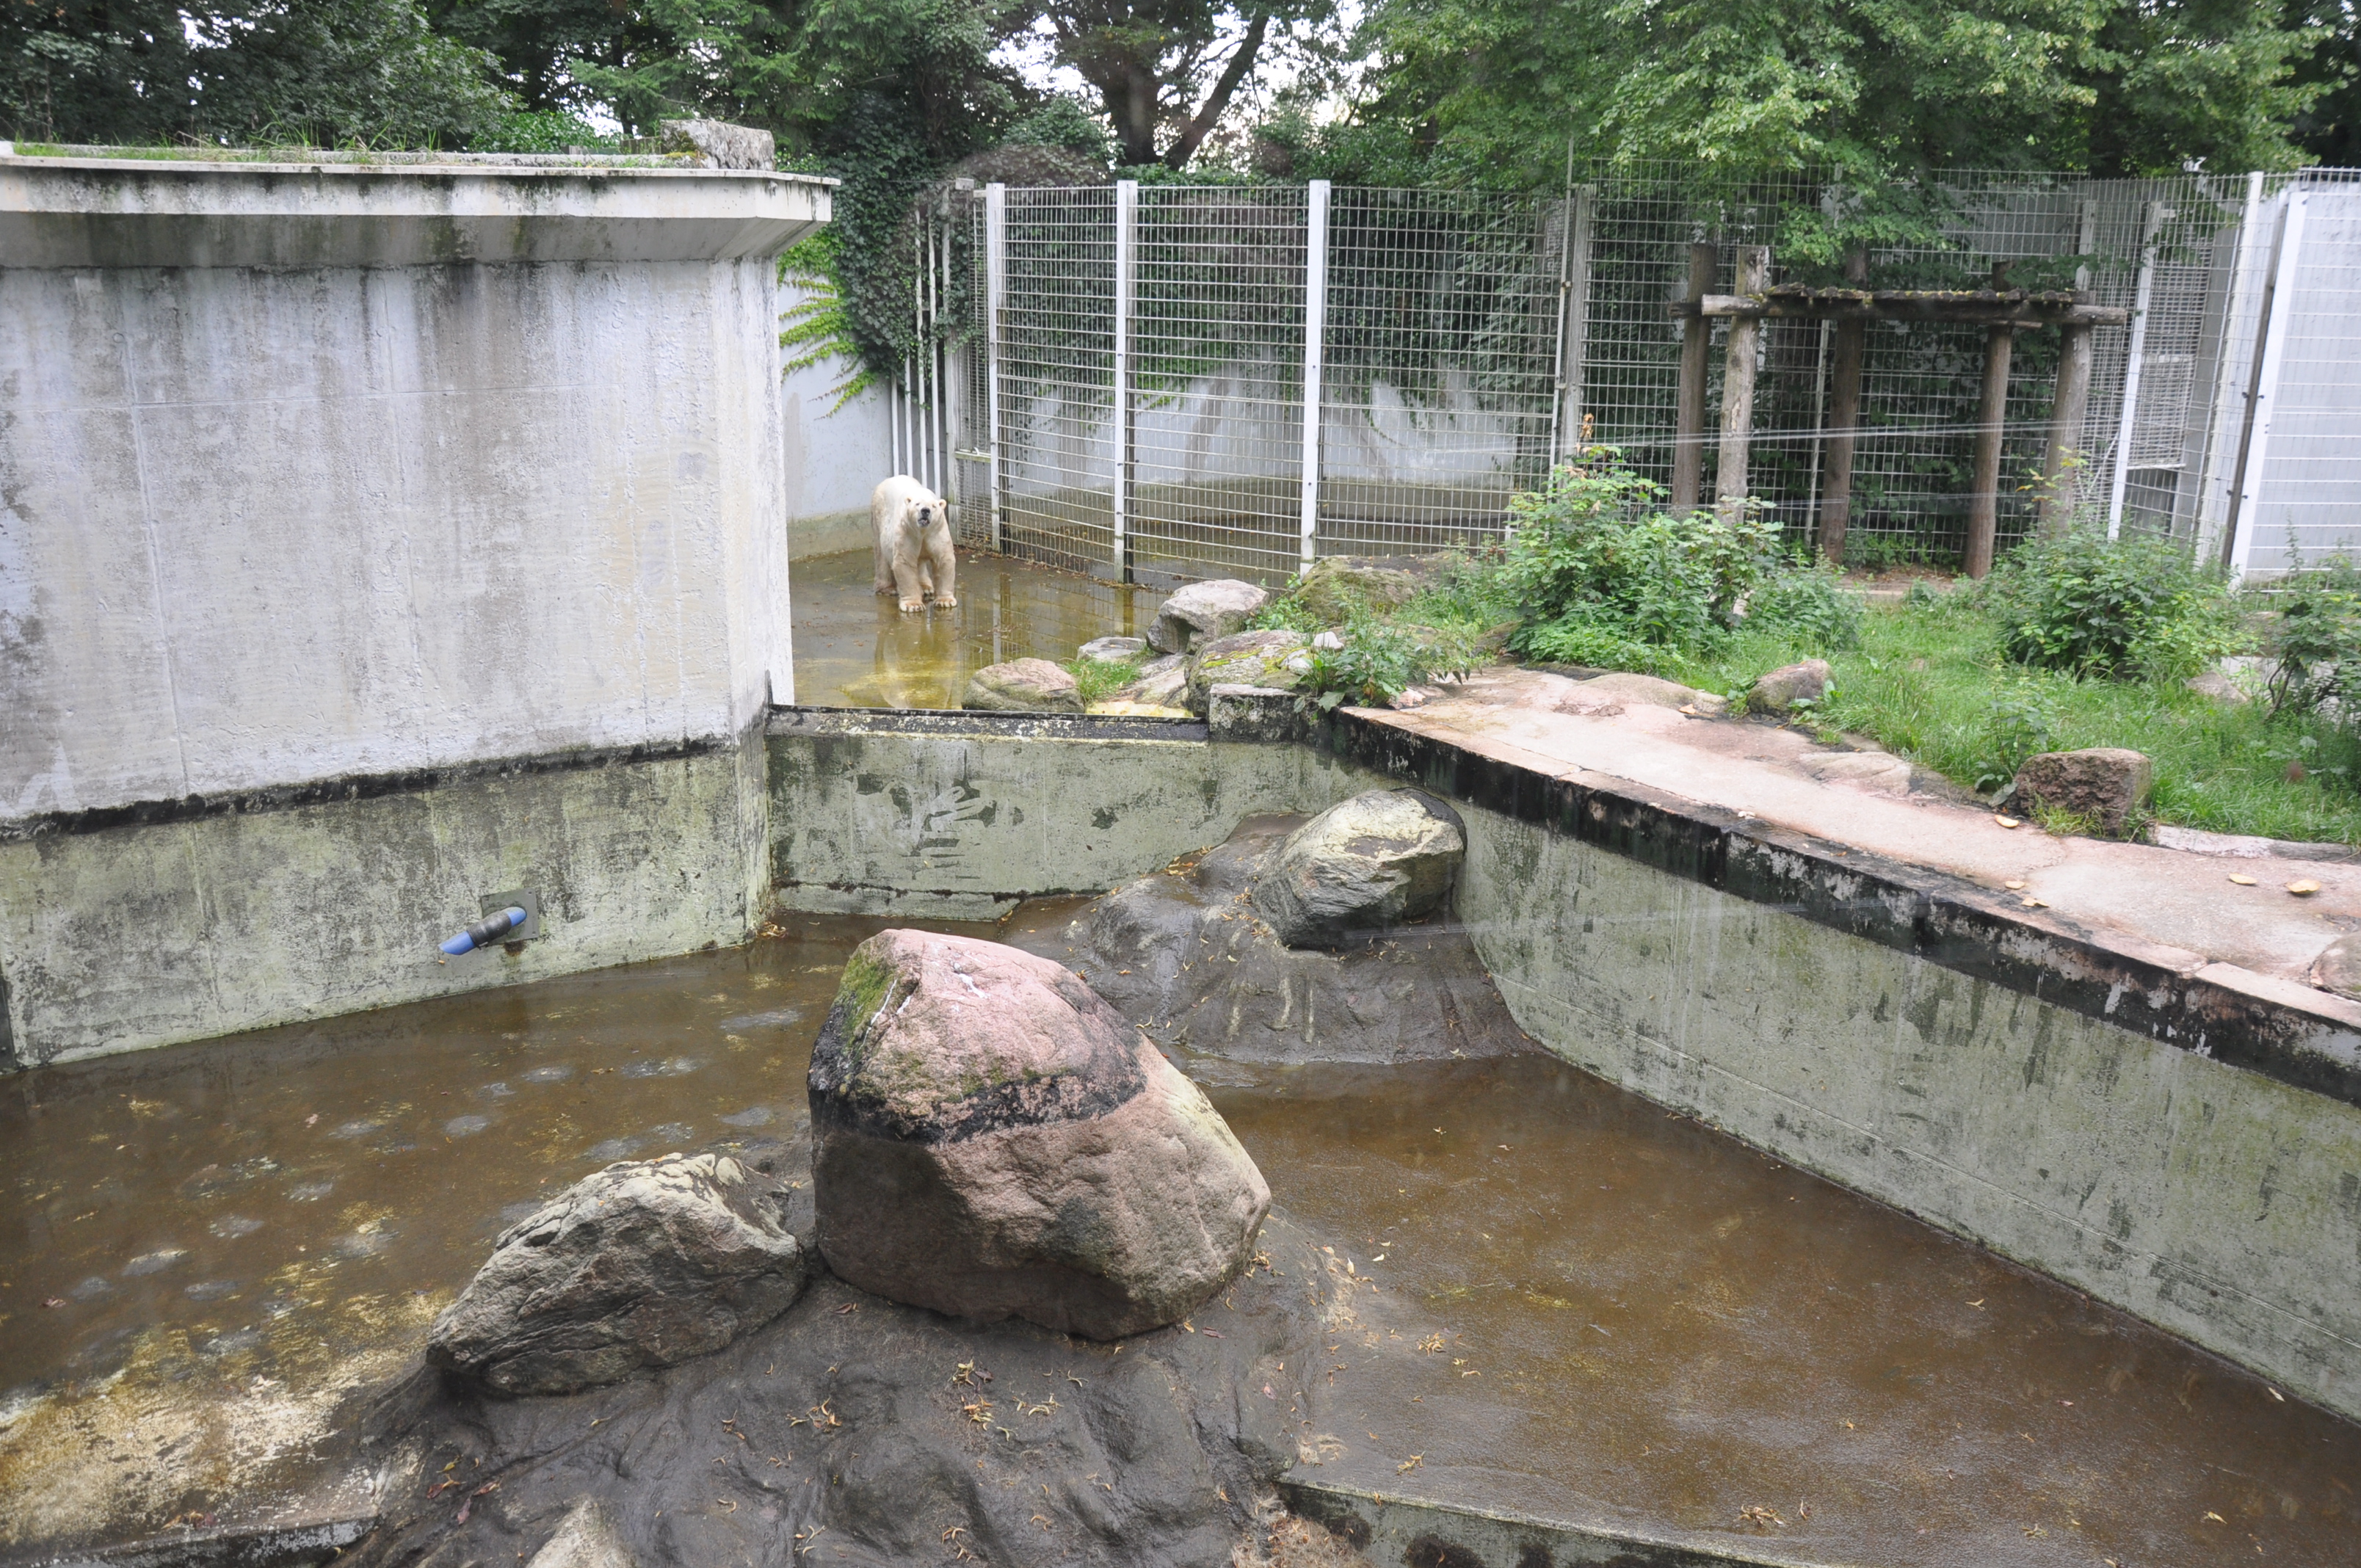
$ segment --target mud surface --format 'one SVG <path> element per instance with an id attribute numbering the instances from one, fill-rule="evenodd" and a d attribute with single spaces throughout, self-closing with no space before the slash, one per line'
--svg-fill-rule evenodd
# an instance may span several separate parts
<path id="1" fill-rule="evenodd" d="M 1147 589 L 1126 588 L 993 554 L 961 551 L 959 558 L 956 609 L 904 615 L 894 599 L 874 595 L 872 555 L 866 551 L 815 557 L 796 563 L 792 573 L 796 700 L 805 705 L 957 709 L 972 673 L 989 664 L 1026 657 L 1069 661 L 1082 643 L 1106 635 L 1144 635 L 1165 596 Z"/>
<path id="2" fill-rule="evenodd" d="M 2361 1558 L 2361 1431 L 2147 1327 L 1544 1058 L 1287 1066 L 1185 1057 L 1308 1237 L 1345 1307 L 1321 1348 L 1302 1475 L 1474 1507 L 1587 1519 L 1806 1562 L 1895 1564 L 2352 1563 Z M 137 1537 L 190 1518 L 231 1520 L 344 1482 L 333 1432 L 358 1419 L 360 1390 L 400 1380 L 432 1316 L 473 1273 L 508 1217 L 614 1157 L 719 1146 L 802 1158 L 805 1065 L 846 953 L 884 922 L 829 917 L 742 948 L 0 1079 L 0 1558 L 67 1539 Z M 848 1337 L 871 1310 L 831 1286 L 780 1321 Z M 448 1454 L 384 1500 L 423 1506 Z M 1071 905 L 1021 913 L 1038 928 L 1071 915 Z M 784 1499 L 723 1491 L 744 1510 Z"/>

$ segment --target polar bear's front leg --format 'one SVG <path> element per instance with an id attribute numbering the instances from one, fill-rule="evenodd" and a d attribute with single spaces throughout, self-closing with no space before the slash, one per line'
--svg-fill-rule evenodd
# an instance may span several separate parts
<path id="1" fill-rule="evenodd" d="M 925 609 L 924 588 L 920 579 L 918 556 L 921 543 L 916 537 L 917 530 L 905 527 L 896 542 L 892 556 L 891 568 L 898 594 L 898 609 L 905 613 L 921 611 Z"/>
<path id="2" fill-rule="evenodd" d="M 956 568 L 954 543 L 948 523 L 938 523 L 927 531 L 925 549 L 930 565 L 936 608 L 955 608 L 957 604 L 954 590 Z"/>

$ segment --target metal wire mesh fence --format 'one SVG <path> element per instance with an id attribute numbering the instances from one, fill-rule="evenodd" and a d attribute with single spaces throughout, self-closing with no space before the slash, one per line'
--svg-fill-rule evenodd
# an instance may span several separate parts
<path id="1" fill-rule="evenodd" d="M 1827 235 L 1861 195 L 1804 175 L 1708 192 L 1669 167 L 1581 181 L 1560 200 L 1419 189 L 1124 186 L 961 192 L 943 207 L 939 288 L 908 425 L 942 433 L 963 532 L 972 541 L 1100 575 L 1158 583 L 1225 574 L 1277 579 L 1316 554 L 1421 551 L 1498 538 L 1509 501 L 1588 433 L 1661 481 L 1671 477 L 1683 323 L 1669 306 L 1687 291 L 1693 245 L 1713 246 L 1713 291 L 1732 291 L 1740 247 L 1771 247 L 1771 287 L 1844 280 Z M 1964 171 L 1912 193 L 1916 218 L 1856 263 L 1872 290 L 1957 291 L 1992 287 L 2074 290 L 2125 323 L 2092 329 L 2090 392 L 2062 480 L 2063 504 L 2118 526 L 2163 528 L 2220 543 L 2265 526 L 2314 532 L 2361 474 L 2341 467 L 2345 347 L 2361 325 L 2341 306 L 2307 323 L 2272 368 L 2312 423 L 2287 436 L 2268 473 L 2247 462 L 2273 283 L 2326 297 L 2356 248 L 2345 207 L 2309 206 L 2311 240 L 2288 262 L 2276 249 L 2292 199 L 2306 190 L 2351 195 L 2330 172 L 2103 181 L 2061 175 Z M 1761 322 L 1747 489 L 1801 543 L 1817 529 L 1830 441 L 1851 436 L 1849 559 L 1958 560 L 1978 483 L 1973 469 L 1987 328 L 1964 322 L 1876 320 L 1863 329 L 1858 414 L 1843 432 L 1832 423 L 1832 323 L 1773 318 Z M 1997 528 L 2003 544 L 2035 525 L 2061 353 L 2056 331 L 2017 331 L 2002 408 Z M 1711 328 L 1705 427 L 1718 422 L 1728 323 Z M 2326 442 L 2312 469 L 2296 473 L 2301 442 Z"/>

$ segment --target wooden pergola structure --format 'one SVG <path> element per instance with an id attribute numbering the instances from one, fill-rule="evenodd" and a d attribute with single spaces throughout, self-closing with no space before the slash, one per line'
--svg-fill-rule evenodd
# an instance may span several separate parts
<path id="1" fill-rule="evenodd" d="M 2045 530 L 2062 525 L 2066 512 L 2059 484 L 2083 424 L 2091 377 L 2092 328 L 2127 324 L 2128 310 L 2092 305 L 2085 291 L 2034 291 L 2006 287 L 2007 262 L 1995 265 L 1990 288 L 1968 291 L 1873 291 L 1866 288 L 1866 252 L 1856 250 L 1847 258 L 1848 288 L 1770 287 L 1771 251 L 1765 247 L 1739 247 L 1735 294 L 1711 294 L 1719 247 L 1709 242 L 1692 245 L 1687 293 L 1670 309 L 1686 323 L 1680 363 L 1671 500 L 1677 511 L 1698 504 L 1704 456 L 1708 359 L 1712 320 L 1730 319 L 1716 491 L 1717 505 L 1733 505 L 1748 495 L 1748 469 L 1761 323 L 1768 319 L 1832 321 L 1834 352 L 1818 527 L 1819 548 L 1830 562 L 1841 563 L 1849 513 L 1867 323 L 1891 321 L 1981 324 L 1987 328 L 1964 567 L 1970 577 L 1983 577 L 1993 565 L 2006 393 L 2015 333 L 2025 330 L 2058 328 L 2064 337 L 2045 460 L 2041 519 Z"/>

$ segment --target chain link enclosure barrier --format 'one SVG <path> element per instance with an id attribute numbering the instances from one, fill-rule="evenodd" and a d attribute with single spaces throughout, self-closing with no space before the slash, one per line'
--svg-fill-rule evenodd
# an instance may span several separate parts
<path id="1" fill-rule="evenodd" d="M 1316 555 L 1412 554 L 1499 540 L 1513 492 L 1534 486 L 1588 433 L 1661 482 L 1670 479 L 1681 324 L 1667 307 L 1686 291 L 1691 245 L 1717 247 L 1716 291 L 1730 291 L 1740 246 L 1770 246 L 1773 283 L 1840 281 L 1836 266 L 1807 264 L 1813 235 L 1853 198 L 1804 174 L 1711 192 L 1670 166 L 1577 181 L 1561 198 L 1350 187 L 1132 185 L 953 191 L 919 242 L 917 350 L 899 396 L 911 452 L 950 490 L 967 542 L 1097 576 L 1155 585 L 1227 575 L 1276 583 Z M 2320 549 L 2361 487 L 2342 389 L 2361 315 L 2343 280 L 2355 266 L 2348 171 L 2101 181 L 2069 175 L 1965 170 L 1919 192 L 1918 239 L 1868 253 L 1871 288 L 1985 289 L 2000 261 L 2012 287 L 2084 289 L 2092 303 L 2126 310 L 2129 325 L 2095 328 L 2087 411 L 2063 490 L 2079 516 L 2193 536 L 2224 558 L 2269 570 L 2288 558 L 2261 531 L 2295 529 Z M 1876 321 L 1865 329 L 1847 558 L 1957 561 L 1964 541 L 1985 329 L 1966 323 Z M 1763 322 L 1748 488 L 1798 543 L 1816 535 L 1829 424 L 1831 324 L 1778 318 Z M 2016 334 L 2004 416 L 1998 534 L 2004 546 L 2034 527 L 2060 348 L 2057 332 Z M 2270 398 L 2260 395 L 2275 283 L 2313 302 L 2277 313 L 2290 428 L 2265 466 Z M 1727 322 L 1715 324 L 1706 428 L 1718 426 Z M 2312 238 L 2282 267 L 2279 239 L 2299 205 Z"/>

